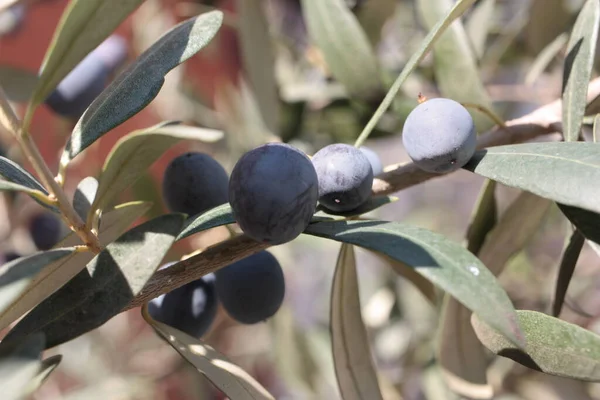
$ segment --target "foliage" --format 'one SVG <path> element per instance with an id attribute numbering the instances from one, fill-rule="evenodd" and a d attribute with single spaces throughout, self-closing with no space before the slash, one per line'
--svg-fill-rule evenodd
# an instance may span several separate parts
<path id="1" fill-rule="evenodd" d="M 259 381 L 202 340 L 151 318 L 146 302 L 271 246 L 240 232 L 229 202 L 197 215 L 163 213 L 131 226 L 153 206 L 142 199 L 121 203 L 124 191 L 135 187 L 165 153 L 177 144 L 215 146 L 227 142 L 232 165 L 257 142 L 281 141 L 321 148 L 324 142 L 353 142 L 358 149 L 372 135 L 399 141 L 400 127 L 411 110 L 428 97 L 446 97 L 468 109 L 478 133 L 478 149 L 459 172 L 484 182 L 463 242 L 412 221 L 389 221 L 372 215 L 402 201 L 403 189 L 445 174 L 422 172 L 417 164 L 391 165 L 373 179 L 372 193 L 361 193 L 361 205 L 338 213 L 317 206 L 296 242 L 341 243 L 333 273 L 329 313 L 331 365 L 320 361 L 318 368 L 334 373 L 342 399 L 393 399 L 401 383 L 392 388 L 374 358 L 372 321 L 363 307 L 358 248 L 377 253 L 405 283 L 421 291 L 439 310 L 438 335 L 426 347 L 436 355 L 416 363 L 423 372 L 437 367 L 446 390 L 468 398 L 492 398 L 497 390 L 488 378 L 492 358 L 503 358 L 548 375 L 600 383 L 600 337 L 589 328 L 560 318 L 584 243 L 600 244 L 600 144 L 596 143 L 600 84 L 594 79 L 600 12 L 598 0 L 580 1 L 568 31 L 547 39 L 535 56 L 527 81 L 532 81 L 558 59 L 563 68 L 561 97 L 542 111 L 505 124 L 496 114 L 510 115 L 493 102 L 485 77 L 502 63 L 504 54 L 520 31 L 497 33 L 488 21 L 501 5 L 489 0 L 415 0 L 411 5 L 422 20 L 421 34 L 402 64 L 390 69 L 377 50 L 384 22 L 393 17 L 376 13 L 380 6 L 406 10 L 392 1 L 298 0 L 296 17 L 305 35 L 290 38 L 302 42 L 322 80 L 294 92 L 276 75 L 275 50 L 288 55 L 303 46 L 290 46 L 287 52 L 273 45 L 275 33 L 268 29 L 269 17 L 260 1 L 241 0 L 237 20 L 245 75 L 237 87 L 222 90 L 212 108 L 196 103 L 195 123 L 167 121 L 129 133 L 118 140 L 96 175 L 81 180 L 71 201 L 66 194 L 67 172 L 95 143 L 147 107 L 168 85 L 167 74 L 212 44 L 225 24 L 232 24 L 230 12 L 211 10 L 183 21 L 166 32 L 117 75 L 74 124 L 61 155 L 55 177 L 42 157 L 31 131 L 35 111 L 68 73 L 143 4 L 144 0 L 128 0 L 117 6 L 100 0 L 71 0 L 57 27 L 37 78 L 11 67 L 0 67 L 0 121 L 36 174 L 8 155 L 0 156 L 0 192 L 24 194 L 62 219 L 72 231 L 48 251 L 37 251 L 0 266 L 0 328 L 10 328 L 0 343 L 0 381 L 4 399 L 19 399 L 36 391 L 62 360 L 60 354 L 43 360 L 43 352 L 85 335 L 133 307 L 142 306 L 143 320 L 184 359 L 231 399 L 276 399 Z M 546 309 L 526 309 L 502 276 L 534 235 L 541 233 L 549 215 L 573 225 L 561 255 L 553 261 L 557 266 L 553 297 L 545 296 Z M 280 196 L 277 175 L 287 168 L 295 174 L 294 164 L 276 161 L 255 198 L 243 204 L 250 221 L 259 214 L 274 215 L 275 201 L 256 205 L 256 198 Z M 225 226 L 229 237 L 211 246 L 198 246 L 168 269 L 157 270 L 182 245 Z M 311 206 L 299 196 L 287 201 L 283 216 L 260 227 L 271 235 L 273 226 Z M 499 189 L 514 188 L 515 199 L 501 211 Z M 291 345 L 299 360 L 307 344 L 296 338 Z M 313 372 L 305 360 L 283 370 Z M 9 102 L 27 99 L 27 108 L 21 116 Z M 253 176 L 230 185 L 257 185 L 262 176 Z M 562 139 L 531 142 L 534 138 L 562 132 Z M 342 133 L 313 134 L 348 123 Z M 349 157 L 344 159 L 348 179 L 355 175 Z M 365 156 L 360 170 L 372 180 Z M 280 234 L 269 243 L 289 242 Z M 282 57 L 282 64 L 293 64 L 292 57 Z M 244 167 L 244 173 L 256 174 L 251 165 Z M 420 147 L 428 139 L 418 135 Z M 289 2 L 271 0 L 281 7 Z M 435 121 L 444 130 L 445 120 Z"/>

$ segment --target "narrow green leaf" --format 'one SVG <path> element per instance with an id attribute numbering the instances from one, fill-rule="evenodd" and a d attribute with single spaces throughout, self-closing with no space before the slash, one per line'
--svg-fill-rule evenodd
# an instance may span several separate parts
<path id="1" fill-rule="evenodd" d="M 572 31 L 567 47 L 567 55 L 564 68 L 562 98 L 563 105 L 562 109 L 563 133 L 566 142 L 577 141 L 580 133 L 587 100 L 587 88 L 590 80 L 593 67 L 600 21 L 600 3 L 596 0 L 587 0 L 580 12 Z"/>
<path id="2" fill-rule="evenodd" d="M 181 240 L 196 233 L 220 226 L 235 223 L 230 203 L 227 203 L 222 205 L 218 206 L 199 215 L 190 217 L 186 222 L 184 227 L 175 240 Z"/>
<path id="3" fill-rule="evenodd" d="M 137 113 L 153 100 L 160 90 L 164 82 L 164 77 L 168 72 L 194 55 L 208 44 L 216 34 L 222 24 L 223 16 L 222 11 L 211 11 L 180 23 L 162 36 L 156 43 L 140 55 L 138 59 L 124 70 L 93 102 L 77 123 L 61 157 L 60 170 L 63 174 L 68 162 L 75 157 L 99 138 Z"/>
<path id="4" fill-rule="evenodd" d="M 99 188 L 92 204 L 88 218 L 97 210 L 102 210 L 111 203 L 114 197 L 135 183 L 158 158 L 167 150 L 181 140 L 192 140 L 210 143 L 223 139 L 223 133 L 220 131 L 166 123 L 162 123 L 155 126 L 133 132 L 123 137 L 116 143 L 105 161 L 100 178 Z"/>
<path id="5" fill-rule="evenodd" d="M 496 2 L 495 0 L 482 0 L 473 10 L 465 25 L 466 31 L 473 47 L 475 54 L 479 60 L 481 59 L 485 49 L 488 35 L 490 28 L 493 24 L 493 20 Z"/>
<path id="6" fill-rule="evenodd" d="M 57 208 L 49 205 L 40 200 L 40 193 L 44 195 L 48 195 L 47 191 L 31 174 L 18 164 L 8 158 L 0 156 L 0 177 L 19 186 L 11 185 L 7 182 L 2 182 L 2 190 L 7 190 L 22 191 L 28 194 L 37 202 L 44 207 L 54 212 L 59 212 Z"/>
<path id="7" fill-rule="evenodd" d="M 567 205 L 578 207 L 591 211 L 600 212 L 600 204 L 597 200 L 600 196 L 600 186 L 593 183 L 600 182 L 600 144 L 588 142 L 547 142 L 545 143 L 528 143 L 493 147 L 476 152 L 473 158 L 464 168 L 485 177 L 496 181 L 508 186 L 512 186 Z"/>
<path id="8" fill-rule="evenodd" d="M 383 91 L 377 59 L 365 33 L 355 17 L 343 0 L 331 0 L 327 1 L 315 0 L 301 0 L 302 10 L 307 24 L 308 34 L 321 51 L 331 73 L 342 84 L 351 96 L 362 99 L 369 100 Z"/>
<path id="9" fill-rule="evenodd" d="M 600 133 L 598 132 L 600 128 L 600 114 L 596 114 L 595 118 L 594 116 L 593 131 L 593 142 L 597 143 L 598 141 L 599 143 Z"/>
<path id="10" fill-rule="evenodd" d="M 122 0 L 115 4 L 102 0 L 72 0 L 67 7 L 62 16 L 43 61 L 40 77 L 26 114 L 26 125 L 36 107 L 45 101 L 48 96 L 56 87 L 73 69 L 88 54 L 99 45 L 141 4 L 144 0 Z"/>
<path id="11" fill-rule="evenodd" d="M 503 214 L 494 229 L 488 234 L 485 242 L 478 254 L 480 259 L 494 275 L 499 276 L 510 259 L 525 247 L 528 242 L 539 228 L 553 202 L 528 192 L 522 192 L 513 202 Z"/>
<path id="12" fill-rule="evenodd" d="M 350 211 L 344 212 L 334 212 L 325 208 L 320 205 L 317 208 L 317 212 L 314 216 L 337 216 L 352 217 L 357 216 L 371 212 L 385 205 L 398 201 L 398 198 L 394 196 L 378 196 L 376 197 L 372 197 L 366 202 L 360 206 L 356 209 Z"/>
<path id="13" fill-rule="evenodd" d="M 453 22 L 440 37 L 433 47 L 435 81 L 442 95 L 460 102 L 466 102 L 478 104 L 488 109 L 493 109 L 491 102 L 480 77 L 478 66 L 467 36 L 461 21 L 457 20 Z M 417 4 L 427 27 L 432 28 L 446 13 L 454 4 L 454 0 L 419 0 Z M 490 128 L 492 124 L 488 118 L 478 114 L 473 114 L 477 129 L 480 133 Z M 470 79 L 464 79 L 467 75 Z"/>
<path id="14" fill-rule="evenodd" d="M 203 342 L 184 333 L 172 327 L 155 320 L 149 315 L 146 304 L 142 308 L 142 316 L 161 338 L 171 345 L 184 359 L 192 365 L 229 398 L 244 400 L 274 400 L 273 396 L 250 375 L 238 366 L 232 363 L 224 356 Z"/>
<path id="15" fill-rule="evenodd" d="M 356 263 L 353 246 L 343 243 L 340 249 L 333 279 L 330 314 L 331 334 L 334 364 L 339 388 L 343 399 L 383 399 L 379 385 L 375 368 L 372 358 L 367 331 L 362 319 Z"/>
<path id="16" fill-rule="evenodd" d="M 183 225 L 184 219 L 183 214 L 167 214 L 137 226 L 127 232 L 111 243 L 91 261 L 83 271 L 78 274 L 60 289 L 41 303 L 22 319 L 7 335 L 4 340 L 14 340 L 14 338 L 42 331 L 46 336 L 46 348 L 53 347 L 75 338 L 100 326 L 117 314 L 138 294 L 157 268 Z"/>
<path id="17" fill-rule="evenodd" d="M 19 165 L 13 161 L 5 157 L 0 156 L 0 175 L 7 180 L 16 183 L 34 190 L 40 191 L 47 195 L 48 193 L 42 185 L 32 175 Z"/>
<path id="18" fill-rule="evenodd" d="M 98 188 L 99 183 L 97 179 L 91 176 L 85 178 L 79 182 L 73 197 L 73 206 L 75 210 L 81 218 L 85 221 L 88 213 L 96 195 Z"/>
<path id="19" fill-rule="evenodd" d="M 579 230 L 575 229 L 563 254 L 559 269 L 559 273 L 556 284 L 552 310 L 552 314 L 557 317 L 559 316 L 565 299 L 566 294 L 585 240 L 585 238 Z"/>
<path id="20" fill-rule="evenodd" d="M 75 276 L 94 258 L 94 254 L 90 252 L 76 252 L 56 261 L 45 267 L 30 283 L 26 290 L 21 293 L 0 315 L 0 329 L 3 329 L 48 297 Z M 150 204 L 142 202 L 132 202 L 117 207 L 103 216 L 99 237 L 101 244 L 106 245 L 112 242 L 126 230 L 133 222 L 150 208 Z M 71 233 L 55 246 L 55 249 L 74 246 L 83 244 L 75 233 Z"/>
<path id="21" fill-rule="evenodd" d="M 537 80 L 553 59 L 554 59 L 567 43 L 568 39 L 567 33 L 562 33 L 548 45 L 538 54 L 524 80 L 526 85 L 532 85 Z"/>
<path id="22" fill-rule="evenodd" d="M 41 364 L 40 358 L 44 347 L 44 334 L 38 334 L 25 337 L 11 343 L 0 342 L 0 386 L 2 389 L 2 400 L 21 400 L 29 394 L 30 381 L 34 380 L 39 371 Z"/>
<path id="23" fill-rule="evenodd" d="M 486 321 L 510 337 L 515 344 L 523 345 L 523 339 L 511 301 L 496 279 L 477 258 L 461 246 L 436 233 L 427 230 L 396 222 L 376 221 L 328 221 L 310 224 L 305 233 L 363 247 L 380 252 L 409 265 L 433 283 L 453 296 L 469 309 L 478 314 Z"/>
<path id="24" fill-rule="evenodd" d="M 483 348 L 470 324 L 472 312 L 450 296 L 446 295 L 442 307 L 440 327 L 438 332 L 437 359 L 449 388 L 456 393 L 467 398 L 476 399 L 491 399 L 493 395 L 493 387 L 488 383 L 487 376 L 488 358 Z"/>
<path id="25" fill-rule="evenodd" d="M 362 146 L 372 131 L 394 100 L 403 83 L 423 59 L 431 48 L 450 25 L 453 22 L 467 11 L 467 9 L 477 0 L 459 0 L 453 7 L 429 32 L 422 42 L 418 49 L 413 53 L 400 74 L 396 79 L 388 91 L 385 97 L 359 136 L 355 143 L 355 147 Z"/>
<path id="26" fill-rule="evenodd" d="M 39 387 L 43 385 L 48 378 L 60 363 L 62 360 L 62 355 L 59 354 L 54 356 L 49 357 L 41 361 L 41 363 L 39 371 L 35 378 L 30 381 L 28 386 L 30 394 L 31 393 L 35 392 Z"/>
<path id="27" fill-rule="evenodd" d="M 548 374 L 587 381 L 600 382 L 600 336 L 576 325 L 558 319 L 535 311 L 517 310 L 519 321 L 527 338 L 527 345 L 525 350 L 517 348 L 503 335 L 489 326 L 474 314 L 471 322 L 480 341 L 491 351 L 496 354 L 513 360 L 522 365 Z"/>
<path id="28" fill-rule="evenodd" d="M 567 206 L 563 204 L 557 204 L 561 211 L 569 220 L 587 239 L 600 245 L 600 215 L 596 213 L 581 209 L 581 208 Z"/>
<path id="29" fill-rule="evenodd" d="M 255 95 L 262 117 L 268 129 L 273 132 L 279 132 L 280 103 L 276 79 L 275 64 L 275 57 L 273 53 L 273 45 L 269 30 L 269 25 L 264 8 L 265 2 L 261 0 L 237 0 L 238 24 L 238 37 L 240 41 L 241 53 L 245 72 L 252 90 Z"/>
<path id="30" fill-rule="evenodd" d="M 4 90 L 7 97 L 11 102 L 24 103 L 30 100 L 39 79 L 37 74 L 23 69 L 5 65 L 0 65 L 0 85 Z"/>
<path id="31" fill-rule="evenodd" d="M 474 254 L 478 254 L 485 240 L 487 235 L 493 228 L 497 221 L 497 204 L 495 194 L 496 182 L 488 179 L 484 183 L 473 211 L 466 235 L 466 246 L 469 251 Z"/>
<path id="32" fill-rule="evenodd" d="M 27 290 L 30 283 L 39 273 L 46 266 L 73 253 L 74 249 L 63 248 L 65 249 L 56 249 L 43 252 L 39 252 L 29 256 L 19 258 L 8 263 L 0 268 L 0 314 Z"/>

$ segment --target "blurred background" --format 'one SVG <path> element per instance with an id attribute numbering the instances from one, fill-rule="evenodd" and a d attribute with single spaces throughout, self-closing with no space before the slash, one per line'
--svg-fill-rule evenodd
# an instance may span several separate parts
<path id="1" fill-rule="evenodd" d="M 277 136 L 310 154 L 333 142 L 353 143 L 386 92 L 359 101 L 349 98 L 341 85 L 332 78 L 321 54 L 308 36 L 299 0 L 217 0 L 211 1 L 147 0 L 115 33 L 125 45 L 124 60 L 100 81 L 104 86 L 126 65 L 176 23 L 214 8 L 225 11 L 225 23 L 211 45 L 168 75 L 162 91 L 150 106 L 102 138 L 71 164 L 65 189 L 72 195 L 78 182 L 88 176 L 97 176 L 110 149 L 122 135 L 169 119 L 226 131 L 226 139 L 216 144 L 181 143 L 168 151 L 120 200 L 151 200 L 155 206 L 144 218 L 150 218 L 166 211 L 160 193 L 163 170 L 174 156 L 190 150 L 209 152 L 230 171 L 241 154 Z M 403 120 L 416 105 L 418 93 L 478 102 L 462 89 L 470 79 L 480 79 L 488 102 L 504 120 L 514 119 L 560 97 L 565 44 L 583 0 L 481 0 L 463 19 L 464 27 L 454 39 L 459 41 L 450 53 L 428 57 L 404 85 L 393 113 L 387 113 L 366 144 L 389 166 L 408 161 L 400 136 Z M 303 235 L 291 243 L 271 249 L 284 267 L 287 289 L 284 307 L 267 323 L 248 326 L 235 323 L 221 310 L 205 340 L 251 374 L 278 399 L 339 399 L 332 362 L 329 333 L 329 295 L 339 244 Z M 49 351 L 47 355 L 64 354 L 60 366 L 32 399 L 152 399 L 161 400 L 222 399 L 223 395 L 157 337 L 135 309 L 115 317 L 99 329 Z M 412 285 L 398 276 L 385 260 L 357 248 L 362 308 L 386 399 L 458 399 L 447 387 L 436 363 L 434 348 L 440 313 Z M 22 1 L 0 14 L 0 82 L 23 113 L 26 97 L 68 0 Z M 405 222 L 436 231 L 462 243 L 483 179 L 463 170 L 441 179 L 435 179 L 398 193 L 399 200 L 367 215 L 372 218 Z M 522 248 L 507 256 L 508 264 L 500 279 L 518 308 L 546 311 L 550 305 L 561 255 L 570 227 L 555 206 L 547 204 L 548 210 L 525 237 Z M 395 78 L 438 16 L 437 1 L 387 0 L 347 0 L 348 5 L 365 30 L 386 77 Z M 600 399 L 600 386 L 543 375 L 502 359 L 495 361 L 488 373 L 489 381 L 502 399 Z M 30 227 L 42 209 L 25 195 L 3 195 L 0 199 L 0 249 L 6 261 L 48 245 L 31 233 Z M 600 333 L 598 253 L 585 245 L 561 317 Z M 51 169 L 56 172 L 60 152 L 77 119 L 60 113 L 60 106 L 40 106 L 31 126 L 32 134 Z M 179 243 L 164 262 L 176 260 L 189 253 L 227 238 L 228 230 L 218 228 Z M 0 132 L 0 150 L 10 158 L 28 166 L 7 132 Z M 496 190 L 500 216 L 520 192 L 499 185 Z M 492 123 L 474 110 L 480 133 L 490 128 Z M 469 75 L 463 61 L 466 56 L 473 58 L 476 75 Z M 538 56 L 547 51 L 545 62 Z"/>

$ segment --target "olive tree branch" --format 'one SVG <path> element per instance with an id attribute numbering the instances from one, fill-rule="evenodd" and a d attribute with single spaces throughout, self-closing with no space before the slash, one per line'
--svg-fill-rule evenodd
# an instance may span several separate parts
<path id="1" fill-rule="evenodd" d="M 127 310 L 139 306 L 152 299 L 200 278 L 204 275 L 208 274 L 271 246 L 257 242 L 244 235 L 239 235 L 208 248 L 204 251 L 182 261 L 170 267 L 156 272 L 143 289 L 123 310 Z M 561 119 L 562 108 L 560 99 L 536 109 L 528 115 L 506 122 L 505 127 L 495 127 L 480 135 L 478 139 L 478 148 L 482 148 L 526 142 L 541 136 L 561 132 L 562 128 Z M 434 174 L 425 172 L 419 169 L 412 163 L 407 163 L 379 175 L 375 180 L 373 186 L 373 195 L 383 195 L 393 193 L 424 182 L 430 179 L 443 176 L 445 174 Z M 590 83 L 588 93 L 588 101 L 600 95 L 600 77 Z"/>

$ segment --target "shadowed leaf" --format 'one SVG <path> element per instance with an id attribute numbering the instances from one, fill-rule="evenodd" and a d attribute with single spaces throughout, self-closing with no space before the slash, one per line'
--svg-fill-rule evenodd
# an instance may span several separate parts
<path id="1" fill-rule="evenodd" d="M 562 109 L 563 134 L 566 141 L 578 141 L 586 106 L 588 84 L 590 80 L 594 62 L 600 19 L 600 3 L 596 0 L 587 0 L 580 12 L 572 31 L 567 47 L 567 55 L 563 74 Z"/>
<path id="2" fill-rule="evenodd" d="M 305 233 L 359 246 L 382 253 L 409 265 L 433 283 L 453 296 L 469 309 L 478 314 L 487 322 L 509 336 L 516 344 L 523 345 L 523 339 L 512 304 L 507 295 L 495 278 L 477 258 L 461 246 L 434 232 L 408 225 L 395 222 L 377 221 L 329 221 L 314 223 L 308 226 Z"/>
<path id="3" fill-rule="evenodd" d="M 32 280 L 25 291 L 8 306 L 0 315 L 0 330 L 6 327 L 49 296 L 61 287 L 76 275 L 94 258 L 94 254 L 90 252 L 73 253 L 46 266 Z M 120 205 L 103 216 L 99 238 L 102 245 L 106 245 L 112 242 L 139 217 L 149 209 L 150 204 L 142 202 L 133 202 Z M 54 249 L 81 245 L 81 240 L 75 233 L 71 233 L 56 245 Z"/>
<path id="4" fill-rule="evenodd" d="M 489 350 L 498 355 L 511 359 L 524 366 L 552 375 L 567 377 L 587 381 L 600 382 L 600 337 L 594 333 L 578 326 L 535 311 L 519 310 L 517 312 L 522 329 L 526 336 L 527 344 L 525 350 L 516 348 L 506 337 L 488 326 L 474 314 L 472 318 L 472 324 L 479 339 Z"/>
<path id="5" fill-rule="evenodd" d="M 168 343 L 189 363 L 201 373 L 229 398 L 244 400 L 274 400 L 273 396 L 268 393 L 255 379 L 238 366 L 232 363 L 221 354 L 199 340 L 188 335 L 174 328 L 152 319 L 147 310 L 146 304 L 142 308 L 142 315 L 155 332 Z"/>
<path id="6" fill-rule="evenodd" d="M 564 204 L 581 208 L 600 213 L 600 204 L 597 200 L 600 196 L 600 186 L 591 183 L 600 181 L 600 144 L 588 142 L 547 142 L 545 143 L 528 143 L 493 147 L 476 152 L 474 156 L 464 168 L 505 185 L 515 187 Z"/>
<path id="7" fill-rule="evenodd" d="M 216 34 L 222 24 L 223 16 L 222 11 L 212 11 L 180 23 L 162 36 L 156 43 L 139 56 L 137 60 L 126 68 L 93 102 L 85 112 L 77 123 L 61 157 L 59 169 L 63 174 L 68 162 L 110 130 L 124 122 L 142 109 L 156 97 L 164 82 L 164 76 L 171 70 L 194 55 L 208 44 Z"/>
<path id="8" fill-rule="evenodd" d="M 361 311 L 356 263 L 353 246 L 343 243 L 340 249 L 334 275 L 331 296 L 331 309 L 330 313 L 331 327 L 331 335 L 334 363 L 339 388 L 344 399 L 382 399 L 381 392 L 372 358 L 367 332 L 361 316 Z"/>
<path id="9" fill-rule="evenodd" d="M 563 254 L 559 269 L 559 273 L 556 284 L 552 309 L 552 314 L 557 317 L 559 316 L 565 299 L 566 294 L 585 240 L 585 238 L 581 232 L 576 229 L 571 236 L 568 244 Z"/>
<path id="10" fill-rule="evenodd" d="M 113 198 L 127 188 L 134 184 L 159 157 L 172 146 L 182 140 L 191 140 L 212 143 L 222 139 L 224 134 L 220 131 L 174 124 L 169 122 L 159 124 L 153 127 L 133 132 L 120 139 L 115 145 L 105 161 L 101 175 L 98 191 L 91 208 L 92 212 L 103 209 L 111 202 Z"/>
<path id="11" fill-rule="evenodd" d="M 64 12 L 43 60 L 40 77 L 26 114 L 31 114 L 36 107 L 43 102 L 54 89 L 85 57 L 89 53 L 99 45 L 141 4 L 144 0 L 122 0 L 116 3 L 99 0 L 72 0 Z"/>
<path id="12" fill-rule="evenodd" d="M 466 248 L 472 253 L 477 255 L 482 247 L 487 235 L 493 228 L 497 221 L 497 204 L 495 195 L 496 181 L 486 180 L 483 185 L 473 212 L 466 234 Z"/>
<path id="13" fill-rule="evenodd" d="M 86 268 L 30 312 L 7 334 L 5 340 L 37 332 L 43 332 L 46 336 L 46 348 L 53 347 L 75 338 L 100 326 L 117 314 L 138 294 L 157 268 L 183 225 L 184 218 L 183 214 L 167 214 L 137 226 L 127 232 L 111 243 L 90 262 Z"/>
<path id="14" fill-rule="evenodd" d="M 587 239 L 600 245 L 600 214 L 585 210 L 575 207 L 567 206 L 563 204 L 557 203 L 558 206 L 561 211 L 569 220 Z"/>

